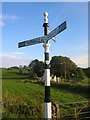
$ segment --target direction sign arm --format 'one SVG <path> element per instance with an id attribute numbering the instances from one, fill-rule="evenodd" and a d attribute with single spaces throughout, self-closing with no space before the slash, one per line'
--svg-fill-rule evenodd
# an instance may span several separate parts
<path id="1" fill-rule="evenodd" d="M 65 21 L 53 30 L 47 35 L 45 36 L 47 40 L 50 40 L 51 39 L 61 32 L 67 28 L 66 21 Z"/>
<path id="2" fill-rule="evenodd" d="M 44 43 L 45 39 L 43 35 L 42 37 L 35 38 L 30 40 L 22 41 L 24 42 L 19 42 L 18 45 L 19 49 L 21 47 L 23 47 L 36 44 L 43 43 Z"/>

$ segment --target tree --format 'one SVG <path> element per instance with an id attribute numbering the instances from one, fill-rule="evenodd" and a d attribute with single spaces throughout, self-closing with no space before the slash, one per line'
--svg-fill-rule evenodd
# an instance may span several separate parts
<path id="1" fill-rule="evenodd" d="M 17 66 L 14 66 L 9 68 L 13 69 L 19 69 L 19 67 Z"/>
<path id="2" fill-rule="evenodd" d="M 83 68 L 78 67 L 75 72 L 75 79 L 79 81 L 85 78 L 86 76 L 82 69 Z"/>
<path id="3" fill-rule="evenodd" d="M 32 79 L 37 79 L 37 74 L 32 72 L 31 70 L 29 73 L 29 77 Z"/>
<path id="4" fill-rule="evenodd" d="M 86 68 L 83 68 L 83 70 L 85 74 L 89 79 L 90 77 L 90 67 Z"/>
<path id="5" fill-rule="evenodd" d="M 25 64 L 23 67 L 24 70 L 28 70 L 28 68 Z"/>
<path id="6" fill-rule="evenodd" d="M 22 74 L 23 72 L 23 66 L 21 64 L 19 67 L 19 73 Z"/>
<path id="7" fill-rule="evenodd" d="M 74 71 L 75 73 L 77 67 L 75 63 L 74 62 L 69 59 L 71 58 L 60 56 L 55 56 L 53 57 L 52 58 L 50 63 L 51 65 L 51 74 L 53 74 L 57 76 L 58 77 L 63 76 L 66 80 L 66 78 L 70 79 L 72 76 L 73 73 L 74 75 Z"/>
<path id="8" fill-rule="evenodd" d="M 34 60 L 30 63 L 28 67 L 29 67 L 29 68 L 33 73 L 37 74 L 38 77 L 42 77 L 44 72 L 44 63 L 43 62 L 36 59 Z"/>

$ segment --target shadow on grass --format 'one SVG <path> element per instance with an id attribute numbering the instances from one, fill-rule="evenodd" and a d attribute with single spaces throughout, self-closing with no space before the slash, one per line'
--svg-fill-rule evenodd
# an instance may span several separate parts
<path id="1" fill-rule="evenodd" d="M 11 79 L 15 80 L 28 79 L 30 78 L 28 77 L 18 77 L 16 78 L 14 77 L 10 78 L 12 77 L 8 78 L 10 77 L 5 78 L 7 77 L 4 78 L 3 76 L 2 80 L 13 80 Z"/>
<path id="2" fill-rule="evenodd" d="M 19 79 L 29 79 L 29 74 L 27 73 L 23 73 L 13 72 L 11 73 L 7 76 L 6 76 L 2 74 L 2 79 L 6 79 L 4 80 L 9 79 L 16 79 L 14 80 Z M 14 73 L 14 74 L 13 75 L 13 73 Z"/>
<path id="3" fill-rule="evenodd" d="M 77 84 L 76 85 L 74 84 L 70 85 L 72 84 L 63 83 L 59 84 L 61 83 L 56 83 L 52 82 L 51 85 L 53 88 L 58 89 L 62 89 L 68 91 L 70 91 L 72 93 L 76 93 L 84 95 L 86 98 L 90 99 L 90 93 L 89 95 L 90 89 L 90 87 L 88 86 L 84 86 Z"/>
<path id="4" fill-rule="evenodd" d="M 90 87 L 89 86 L 85 86 L 77 84 L 61 83 L 53 82 L 51 82 L 51 87 L 56 89 L 68 91 L 72 93 L 82 94 L 82 95 L 88 99 L 90 99 Z M 44 85 L 44 81 L 40 81 L 36 80 L 38 81 L 32 82 L 35 84 Z"/>
<path id="5" fill-rule="evenodd" d="M 3 118 L 0 120 L 46 120 L 43 118 Z M 57 120 L 59 120 L 58 118 Z"/>

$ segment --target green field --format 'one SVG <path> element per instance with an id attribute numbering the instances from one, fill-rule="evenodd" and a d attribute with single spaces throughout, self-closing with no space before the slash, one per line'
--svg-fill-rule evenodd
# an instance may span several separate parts
<path id="1" fill-rule="evenodd" d="M 2 71 L 2 94 L 4 107 L 3 112 L 3 117 L 6 118 L 26 118 L 40 118 L 44 117 L 44 86 L 43 82 L 40 82 L 40 83 L 34 80 L 31 80 L 29 79 L 27 74 L 21 74 L 23 75 L 18 74 L 18 70 L 6 70 L 6 69 Z M 52 102 L 56 102 L 57 103 L 64 109 L 68 107 L 69 108 L 72 106 L 66 106 L 62 103 L 71 102 L 75 102 L 86 101 L 88 96 L 86 91 L 84 90 L 88 90 L 87 89 L 86 85 L 83 89 L 82 85 L 81 88 L 82 90 L 80 92 L 80 86 L 78 86 L 66 84 L 59 85 L 58 83 L 52 83 L 51 86 L 51 96 Z M 30 109 L 26 108 L 29 106 L 31 108 L 31 111 L 28 111 Z M 22 111 L 22 107 L 25 106 L 24 111 Z M 25 109 L 26 111 L 28 113 L 25 113 Z M 69 112 L 67 111 L 66 111 L 67 114 Z M 17 109 L 18 107 L 19 105 L 19 109 Z M 30 112 L 32 111 L 33 109 L 33 112 Z M 76 89 L 77 87 L 77 91 Z M 20 108 L 21 106 L 21 110 Z M 12 109 L 12 113 L 11 111 Z M 65 113 L 65 111 L 63 112 Z M 28 82 L 25 82 L 26 81 Z M 37 112 L 38 111 L 40 112 Z"/>

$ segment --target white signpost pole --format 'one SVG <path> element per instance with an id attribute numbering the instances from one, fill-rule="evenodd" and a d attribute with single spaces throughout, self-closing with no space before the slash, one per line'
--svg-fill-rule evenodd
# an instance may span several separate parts
<path id="1" fill-rule="evenodd" d="M 49 60 L 49 49 L 50 45 L 48 40 L 46 41 L 45 42 L 43 46 L 45 50 L 45 74 L 44 72 L 45 78 L 45 95 L 44 104 L 45 102 L 44 107 L 44 113 L 45 111 L 44 115 L 45 113 L 45 119 L 51 119 L 52 118 L 51 113 L 52 113 L 51 110 L 51 105 L 50 92 L 50 73 Z M 48 14 L 46 11 L 44 14 L 44 25 L 43 23 L 44 31 L 44 35 L 47 35 L 48 34 L 48 30 L 49 24 L 48 25 L 48 20 L 47 16 L 48 18 Z"/>

